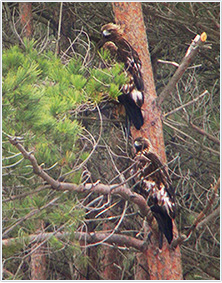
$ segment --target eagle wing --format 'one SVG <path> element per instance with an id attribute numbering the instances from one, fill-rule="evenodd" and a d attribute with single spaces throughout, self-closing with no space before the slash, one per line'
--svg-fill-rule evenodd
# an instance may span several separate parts
<path id="1" fill-rule="evenodd" d="M 115 42 L 118 48 L 118 56 L 119 60 L 123 61 L 125 65 L 125 69 L 133 76 L 134 82 L 137 89 L 138 90 L 143 91 L 144 89 L 144 84 L 142 76 L 141 69 L 142 64 L 138 54 L 135 49 L 131 46 L 129 42 L 122 37 L 119 37 Z"/>

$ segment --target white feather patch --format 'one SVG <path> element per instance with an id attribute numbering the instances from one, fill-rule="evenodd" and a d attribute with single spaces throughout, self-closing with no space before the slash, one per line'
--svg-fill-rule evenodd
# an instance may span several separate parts
<path id="1" fill-rule="evenodd" d="M 133 89 L 130 95 L 131 97 L 135 102 L 137 104 L 142 101 L 143 101 L 143 94 L 139 91 L 135 89 Z"/>

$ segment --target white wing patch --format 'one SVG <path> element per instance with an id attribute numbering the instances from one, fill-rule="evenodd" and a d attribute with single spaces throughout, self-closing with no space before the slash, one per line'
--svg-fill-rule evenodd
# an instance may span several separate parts
<path id="1" fill-rule="evenodd" d="M 138 106 L 139 103 L 139 105 L 141 104 L 143 100 L 143 96 L 142 92 L 137 90 L 137 89 L 134 88 L 130 94 L 131 98 L 132 98 Z"/>
<path id="2" fill-rule="evenodd" d="M 165 207 L 166 211 L 167 211 L 168 215 L 171 215 L 170 211 L 171 212 L 173 213 L 175 204 L 171 201 L 168 193 L 164 185 L 162 183 L 159 188 L 154 180 L 145 180 L 144 178 L 143 183 L 143 187 L 146 191 L 148 195 L 148 199 L 150 199 L 151 198 L 156 200 L 157 201 L 157 205 L 161 207 Z"/>

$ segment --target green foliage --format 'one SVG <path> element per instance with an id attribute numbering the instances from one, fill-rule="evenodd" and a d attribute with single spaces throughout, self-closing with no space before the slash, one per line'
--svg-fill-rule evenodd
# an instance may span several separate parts
<path id="1" fill-rule="evenodd" d="M 8 220 L 4 224 L 4 231 L 10 227 L 15 226 L 7 233 L 7 237 L 13 237 L 18 238 L 12 250 L 5 251 L 5 257 L 12 255 L 21 248 L 21 242 L 29 245 L 29 235 L 36 233 L 41 223 L 47 224 L 46 231 L 50 232 L 60 228 L 60 231 L 68 232 L 70 239 L 75 242 L 73 235 L 79 224 L 84 218 L 84 212 L 78 205 L 75 194 L 60 192 L 50 193 L 46 190 L 35 192 L 42 183 L 38 176 L 35 176 L 29 160 L 25 160 L 15 147 L 9 143 L 8 136 L 18 136 L 20 141 L 27 150 L 33 152 L 38 163 L 51 176 L 56 179 L 61 175 L 71 172 L 68 176 L 68 181 L 78 184 L 81 180 L 82 171 L 71 171 L 78 155 L 79 162 L 86 160 L 89 155 L 87 151 L 78 153 L 79 149 L 76 142 L 84 127 L 75 119 L 78 114 L 78 107 L 83 104 L 89 106 L 102 101 L 105 93 L 115 100 L 119 94 L 119 88 L 126 80 L 122 65 L 116 64 L 103 70 L 95 68 L 86 70 L 80 59 L 73 58 L 66 64 L 62 64 L 60 58 L 56 58 L 53 53 L 49 51 L 39 54 L 35 48 L 36 42 L 24 39 L 24 48 L 20 49 L 17 45 L 3 51 L 2 59 L 3 63 L 3 83 L 2 87 L 3 99 L 3 120 L 2 124 L 3 132 L 3 165 L 4 177 L 3 182 L 7 192 L 5 197 L 16 196 L 16 200 L 3 202 L 3 218 Z M 50 247 L 58 251 L 64 246 L 63 241 L 55 237 L 49 238 Z M 78 243 L 69 247 L 71 253 L 73 248 L 77 249 Z M 110 60 L 109 54 L 104 51 L 104 57 Z M 86 265 L 87 257 L 79 261 Z M 20 199 L 19 194 L 28 193 Z M 56 198 L 52 205 L 47 205 Z M 81 251 L 78 252 L 80 259 Z"/>
<path id="2" fill-rule="evenodd" d="M 49 166 L 62 159 L 66 154 L 66 152 L 75 152 L 75 145 L 78 135 L 81 131 L 81 125 L 75 120 L 70 120 L 71 116 L 70 112 L 83 103 L 90 103 L 99 102 L 104 98 L 103 93 L 110 93 L 110 96 L 115 99 L 119 94 L 119 86 L 126 80 L 123 72 L 123 66 L 116 64 L 111 68 L 102 70 L 98 69 L 93 69 L 89 70 L 90 74 L 88 78 L 84 77 L 84 69 L 80 60 L 72 59 L 67 65 L 63 65 L 60 59 L 55 57 L 50 51 L 39 55 L 35 49 L 35 42 L 31 41 L 25 40 L 25 51 L 23 51 L 16 46 L 4 51 L 3 56 L 3 131 L 8 134 L 12 135 L 25 136 L 25 145 L 35 147 L 35 154 L 39 158 L 39 162 L 43 162 Z M 73 153 L 73 158 L 70 162 L 76 157 Z"/>

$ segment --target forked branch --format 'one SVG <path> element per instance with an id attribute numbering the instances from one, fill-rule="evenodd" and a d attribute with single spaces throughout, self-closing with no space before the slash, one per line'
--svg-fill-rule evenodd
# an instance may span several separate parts
<path id="1" fill-rule="evenodd" d="M 90 183 L 82 184 L 78 185 L 73 183 L 60 182 L 54 179 L 50 176 L 39 166 L 35 157 L 32 152 L 28 152 L 22 145 L 22 144 L 18 142 L 16 138 L 11 137 L 9 140 L 12 145 L 16 146 L 19 151 L 21 152 L 25 159 L 28 159 L 31 163 L 33 168 L 33 172 L 40 177 L 46 182 L 51 185 L 51 188 L 55 190 L 61 191 L 86 192 L 88 193 L 93 192 L 108 195 L 108 194 L 119 195 L 126 200 L 128 200 L 138 205 L 141 213 L 144 217 L 147 217 L 148 221 L 152 221 L 153 217 L 149 214 L 150 210 L 144 198 L 140 195 L 126 188 L 123 183 L 119 184 L 115 184 L 109 185 L 103 184 L 98 181 L 94 183 Z"/>
<path id="2" fill-rule="evenodd" d="M 220 177 L 217 182 L 213 188 L 212 189 L 212 194 L 203 210 L 202 210 L 196 218 L 191 226 L 188 230 L 186 234 L 187 235 L 182 235 L 179 237 L 174 241 L 173 240 L 172 246 L 175 247 L 185 241 L 188 240 L 192 233 L 196 228 L 197 226 L 202 220 L 205 216 L 206 214 L 210 209 L 213 203 L 220 185 Z"/>

